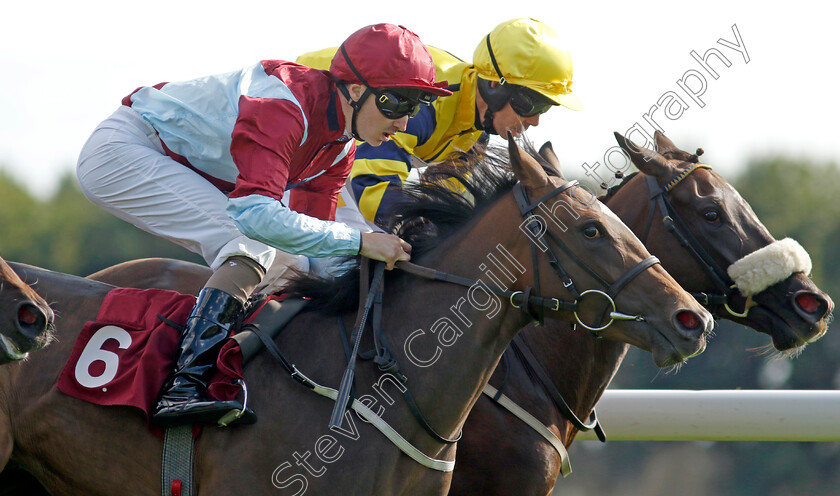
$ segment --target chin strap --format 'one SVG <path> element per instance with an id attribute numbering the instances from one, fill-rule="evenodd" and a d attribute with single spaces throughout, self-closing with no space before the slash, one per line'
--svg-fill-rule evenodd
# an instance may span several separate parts
<path id="1" fill-rule="evenodd" d="M 335 78 L 334 79 L 338 90 L 345 98 L 353 110 L 351 121 L 351 133 L 354 139 L 361 141 L 364 140 L 359 136 L 356 125 L 358 112 L 371 93 L 370 89 L 366 86 L 365 92 L 362 95 L 357 101 L 352 99 L 348 90 L 343 82 Z"/>
<path id="2" fill-rule="evenodd" d="M 366 90 L 362 97 L 357 101 L 348 100 L 353 110 L 351 121 L 351 133 L 354 139 L 360 141 L 364 141 L 360 136 L 357 130 L 357 124 L 356 126 L 358 112 L 364 102 L 369 94 L 369 90 Z"/>
<path id="3" fill-rule="evenodd" d="M 499 135 L 496 131 L 493 123 L 494 113 L 488 106 L 488 108 L 485 113 L 481 125 L 482 128 L 485 133 L 490 134 Z"/>
<path id="4" fill-rule="evenodd" d="M 350 59 L 343 44 L 342 43 L 340 50 L 348 66 L 361 83 L 366 87 L 365 91 L 358 101 L 354 101 L 351 97 L 349 91 L 343 82 L 333 76 L 335 82 L 338 89 L 347 100 L 349 105 L 353 108 L 353 112 L 351 120 L 351 132 L 353 137 L 357 140 L 364 141 L 358 134 L 356 125 L 357 113 L 371 93 L 370 86 L 364 77 L 358 71 Z"/>

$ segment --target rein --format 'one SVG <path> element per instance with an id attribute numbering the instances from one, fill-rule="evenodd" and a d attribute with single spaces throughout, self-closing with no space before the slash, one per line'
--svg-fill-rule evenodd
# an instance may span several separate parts
<path id="1" fill-rule="evenodd" d="M 606 436 L 598 420 L 596 412 L 592 410 L 587 422 L 581 420 L 566 402 L 541 364 L 523 339 L 518 334 L 511 344 L 511 348 L 524 366 L 528 375 L 530 376 L 545 389 L 552 401 L 566 419 L 578 430 L 582 432 L 594 430 L 600 442 L 606 442 Z"/>
<path id="2" fill-rule="evenodd" d="M 423 429 L 436 441 L 446 444 L 454 444 L 462 438 L 462 431 L 453 439 L 446 438 L 437 433 L 422 413 L 407 385 L 408 377 L 400 370 L 399 365 L 390 349 L 390 345 L 384 332 L 381 321 L 384 287 L 384 280 L 375 280 L 370 289 L 368 300 L 372 301 L 373 315 L 372 328 L 375 347 L 373 351 L 365 354 L 360 354 L 358 350 L 362 328 L 356 326 L 351 341 L 355 340 L 353 351 L 348 353 L 348 359 L 352 364 L 357 356 L 366 359 L 373 359 L 381 372 L 393 375 L 401 384 L 402 393 L 412 414 Z M 361 288 L 364 292 L 366 277 L 364 268 L 367 264 L 367 259 L 362 260 Z M 376 262 L 376 268 L 377 274 L 385 268 L 385 262 Z M 339 324 L 342 331 L 342 337 L 347 333 L 343 328 L 343 322 L 339 317 Z M 347 385 L 348 391 L 352 385 Z M 372 307 L 367 306 L 366 311 Z M 342 388 L 346 386 L 342 384 Z"/>
<path id="3" fill-rule="evenodd" d="M 558 299 L 531 295 L 527 292 L 510 290 L 496 286 L 485 284 L 481 281 L 458 276 L 409 262 L 402 261 L 394 265 L 400 270 L 421 278 L 450 283 L 466 287 L 471 287 L 480 282 L 484 288 L 496 295 L 508 301 L 516 308 L 524 308 L 530 306 L 536 306 L 554 311 L 575 311 L 578 303 Z"/>
<path id="4" fill-rule="evenodd" d="M 547 200 L 577 185 L 577 181 L 569 181 L 531 204 L 521 183 L 514 185 L 513 193 L 522 215 L 533 237 L 529 237 L 533 262 L 536 294 L 531 294 L 533 288 L 528 287 L 523 291 L 515 291 L 407 262 L 398 262 L 395 267 L 417 277 L 471 287 L 479 282 L 489 291 L 505 299 L 532 319 L 543 323 L 545 308 L 554 311 L 572 311 L 578 323 L 593 333 L 606 329 L 616 320 L 645 320 L 643 315 L 628 315 L 616 311 L 614 297 L 631 281 L 648 268 L 660 262 L 656 257 L 650 256 L 633 267 L 611 284 L 601 277 L 545 227 L 544 220 L 533 211 Z M 461 432 L 453 439 L 444 438 L 434 430 L 422 414 L 406 383 L 408 379 L 400 370 L 388 343 L 381 324 L 385 263 L 377 262 L 372 283 L 368 288 L 368 259 L 363 258 L 360 270 L 360 306 L 350 342 L 346 342 L 346 332 L 340 319 L 341 335 L 348 357 L 348 363 L 338 391 L 319 385 L 304 375 L 284 357 L 271 338 L 257 330 L 256 334 L 274 357 L 293 379 L 317 393 L 334 399 L 336 403 L 330 419 L 330 427 L 336 429 L 340 427 L 348 407 L 361 414 L 387 436 L 405 453 L 426 467 L 446 471 L 452 470 L 454 462 L 431 459 L 409 443 L 392 428 L 362 403 L 351 397 L 356 356 L 369 359 L 373 356 L 381 372 L 393 374 L 402 384 L 403 394 L 415 419 L 431 437 L 441 443 L 454 444 L 461 438 Z M 545 246 L 551 266 L 575 299 L 571 301 L 541 296 L 535 236 Z M 588 293 L 601 294 L 612 307 L 609 323 L 601 327 L 592 327 L 583 323 L 577 313 L 580 299 Z M 561 248 L 569 257 L 607 289 L 579 291 L 551 248 L 543 239 L 546 231 L 554 244 Z M 556 404 L 565 406 L 560 409 L 580 431 L 594 429 L 602 435 L 596 416 L 592 413 L 589 424 L 581 423 L 558 393 L 559 401 L 552 395 Z M 375 347 L 373 353 L 359 354 L 359 347 L 368 316 L 373 310 L 372 324 Z M 540 308 L 538 316 L 531 311 L 532 307 Z"/>
<path id="5" fill-rule="evenodd" d="M 463 277 L 407 262 L 397 262 L 396 268 L 422 278 L 470 287 L 479 283 L 487 290 L 509 301 L 512 306 L 521 310 L 533 320 L 542 324 L 544 320 L 544 311 L 573 311 L 576 322 L 591 332 L 599 332 L 609 327 L 616 320 L 627 320 L 644 321 L 644 315 L 629 315 L 617 311 L 614 298 L 623 288 L 637 276 L 653 265 L 660 263 L 658 257 L 650 256 L 640 262 L 611 284 L 594 271 L 556 236 L 546 228 L 544 218 L 533 212 L 545 201 L 577 185 L 578 181 L 572 180 L 543 196 L 534 203 L 530 203 L 523 186 L 518 182 L 513 188 L 513 193 L 522 215 L 532 236 L 529 236 L 531 248 L 534 277 L 534 287 L 527 287 L 524 291 L 508 289 L 487 284 L 482 281 Z M 537 258 L 537 239 L 542 243 L 549 258 L 550 265 L 574 298 L 573 302 L 554 297 L 540 297 L 540 281 Z M 594 289 L 579 291 L 544 237 L 546 232 L 553 243 L 562 249 L 564 253 L 606 288 L 606 291 Z M 583 323 L 578 314 L 580 300 L 588 294 L 601 295 L 613 309 L 609 314 L 610 320 L 604 325 L 598 328 Z M 539 314 L 532 313 L 531 307 L 539 308 Z"/>
<path id="6" fill-rule="evenodd" d="M 678 174 L 664 186 L 660 187 L 653 176 L 644 176 L 650 192 L 651 206 L 644 233 L 640 240 L 645 243 L 649 234 L 656 210 L 660 213 L 664 226 L 690 254 L 709 277 L 715 287 L 715 292 L 690 292 L 704 307 L 723 306 L 733 317 L 746 318 L 752 303 L 751 297 L 748 298 L 743 312 L 739 313 L 731 309 L 729 304 L 737 287 L 727 273 L 708 253 L 702 246 L 679 215 L 668 198 L 669 192 L 683 180 L 696 170 L 701 168 L 711 170 L 711 166 L 699 163 L 693 163 Z"/>
<path id="7" fill-rule="evenodd" d="M 544 202 L 577 185 L 577 181 L 570 181 L 531 203 L 523 186 L 519 182 L 514 186 L 513 193 L 520 211 L 531 233 L 530 242 L 536 294 L 531 294 L 533 288 L 528 287 L 523 291 L 515 291 L 422 266 L 409 262 L 397 262 L 396 268 L 418 277 L 469 287 L 481 282 L 485 289 L 509 301 L 512 306 L 521 310 L 532 319 L 542 323 L 545 309 L 572 311 L 578 323 L 593 333 L 604 330 L 616 320 L 630 320 L 643 321 L 644 317 L 640 315 L 629 315 L 617 312 L 614 297 L 637 276 L 659 262 L 658 258 L 650 256 L 638 263 L 611 284 L 599 275 L 569 249 L 560 239 L 547 229 L 541 216 L 533 212 Z M 529 374 L 536 377 L 563 415 L 580 431 L 594 430 L 603 443 L 606 439 L 594 409 L 586 423 L 580 420 L 567 404 L 542 367 L 522 340 L 514 339 L 511 346 L 524 365 Z M 557 298 L 539 296 L 540 288 L 536 238 L 542 243 L 549 258 L 549 263 L 575 300 L 567 301 Z M 602 295 L 612 308 L 609 321 L 601 327 L 589 326 L 582 322 L 577 312 L 581 298 L 590 293 Z M 554 252 L 544 239 L 546 231 L 553 243 L 560 248 L 575 262 L 607 289 L 603 291 L 594 289 L 579 291 Z M 387 358 L 381 356 L 381 345 L 376 343 L 377 359 L 388 363 L 390 370 L 405 384 L 407 378 L 399 372 L 398 365 L 386 347 Z M 455 442 L 441 437 L 427 423 L 413 401 L 409 401 L 414 416 L 431 436 L 441 442 Z M 549 439 L 565 461 L 567 457 L 561 443 L 552 439 L 553 435 L 549 431 L 545 433 L 538 429 L 544 437 Z M 385 336 L 377 325 L 374 329 L 374 336 Z M 499 391 L 492 396 L 497 403 L 503 394 Z M 529 424 L 542 426 L 537 419 L 532 419 Z M 531 311 L 534 306 L 540 309 L 538 316 Z M 380 362 L 380 370 L 385 370 Z"/>

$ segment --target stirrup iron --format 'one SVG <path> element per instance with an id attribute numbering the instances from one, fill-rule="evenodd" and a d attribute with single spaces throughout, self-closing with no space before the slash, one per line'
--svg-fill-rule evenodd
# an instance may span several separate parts
<path id="1" fill-rule="evenodd" d="M 218 427 L 226 427 L 240 419 L 245 413 L 247 409 L 248 395 L 247 388 L 244 381 L 238 378 L 235 382 L 242 388 L 244 395 L 242 410 L 232 410 L 225 414 L 217 422 Z"/>

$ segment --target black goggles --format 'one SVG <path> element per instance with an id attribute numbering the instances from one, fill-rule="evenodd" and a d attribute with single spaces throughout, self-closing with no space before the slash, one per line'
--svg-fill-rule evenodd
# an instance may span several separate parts
<path id="1" fill-rule="evenodd" d="M 512 109 L 521 117 L 530 117 L 547 112 L 555 104 L 544 96 L 535 91 L 525 87 L 512 85 L 508 84 L 509 90 L 509 101 Z"/>
<path id="2" fill-rule="evenodd" d="M 374 93 L 376 105 L 381 114 L 387 118 L 395 120 L 406 116 L 413 117 L 418 113 L 421 105 L 430 105 L 432 100 L 432 94 L 416 90 L 403 90 L 399 91 L 392 89 L 378 89 L 370 88 L 371 93 Z"/>

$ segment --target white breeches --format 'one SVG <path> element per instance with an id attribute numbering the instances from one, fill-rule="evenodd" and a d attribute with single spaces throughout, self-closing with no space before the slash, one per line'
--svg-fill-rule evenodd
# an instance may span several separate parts
<path id="1" fill-rule="evenodd" d="M 227 197 L 198 174 L 167 156 L 153 127 L 136 112 L 128 107 L 122 106 L 97 127 L 81 151 L 77 168 L 77 176 L 83 192 L 88 199 L 120 218 L 146 231 L 169 240 L 202 256 L 214 271 L 230 256 L 239 255 L 251 258 L 268 270 L 264 283 L 273 286 L 276 279 L 282 278 L 290 266 L 303 271 L 308 271 L 308 260 L 305 256 L 288 254 L 242 234 L 226 213 Z"/>

